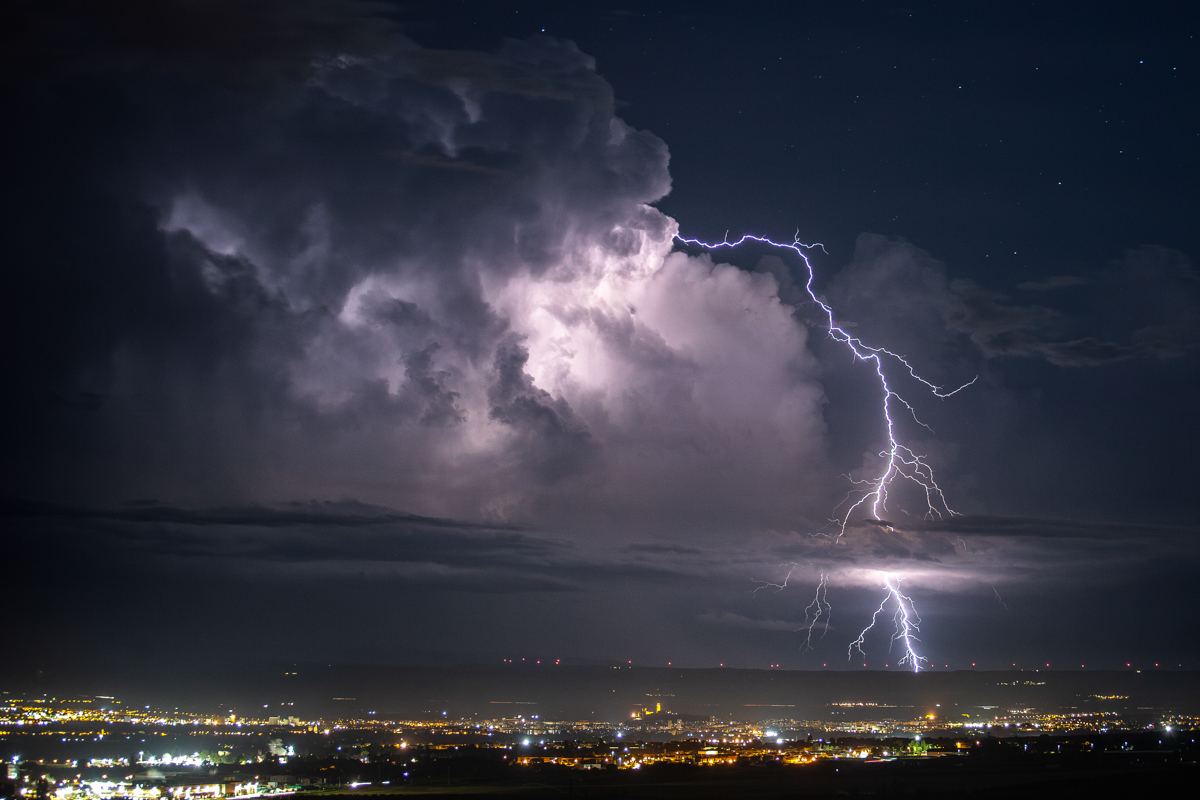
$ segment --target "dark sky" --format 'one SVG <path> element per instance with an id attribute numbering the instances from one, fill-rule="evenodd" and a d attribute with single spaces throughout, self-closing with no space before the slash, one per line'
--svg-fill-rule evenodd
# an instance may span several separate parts
<path id="1" fill-rule="evenodd" d="M 923 619 L 915 649 L 935 667 L 1198 665 L 1200 367 L 1200 10 L 1193 4 L 586 3 L 269 2 L 21 3 L 5 26 L 4 224 L 6 625 L 23 643 L 22 670 L 77 657 L 147 663 L 263 657 L 348 663 L 561 658 L 691 666 L 895 668 L 890 605 L 852 662 L 847 649 L 897 581 Z M 887 381 L 925 426 L 892 400 L 896 437 L 931 468 L 945 499 L 931 516 L 921 487 L 897 478 L 876 520 L 860 505 L 839 537 L 839 517 L 886 468 L 881 386 L 872 368 L 827 334 L 796 254 L 759 245 L 711 254 L 673 241 L 674 233 L 714 241 L 750 234 L 812 243 L 813 290 L 863 345 L 892 349 L 933 385 L 969 388 L 942 400 L 887 358 Z M 805 649 L 806 612 L 824 574 L 829 605 Z"/>

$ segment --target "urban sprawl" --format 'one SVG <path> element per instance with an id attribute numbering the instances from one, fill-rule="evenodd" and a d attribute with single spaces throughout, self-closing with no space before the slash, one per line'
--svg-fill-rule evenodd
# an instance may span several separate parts
<path id="1" fill-rule="evenodd" d="M 784 719 L 741 721 L 673 714 L 656 703 L 635 710 L 622 722 L 552 721 L 529 715 L 489 719 L 454 719 L 436 712 L 426 719 L 367 718 L 307 719 L 289 715 L 198 714 L 130 706 L 115 697 L 17 697 L 0 695 L 0 796 L 63 800 L 253 797 L 306 792 L 382 791 L 450 770 L 460 761 L 500 769 L 636 770 L 671 764 L 712 767 L 753 764 L 802 764 L 843 759 L 870 762 L 962 756 L 996 744 L 1055 753 L 1098 745 L 1080 735 L 1094 733 L 1104 748 L 1133 749 L 1131 738 L 1180 734 L 1200 727 L 1200 718 L 1143 708 L 1136 720 L 1114 710 L 1045 712 L 1027 708 L 981 707 L 925 710 L 905 716 L 902 710 L 859 700 L 830 704 L 832 720 Z"/>

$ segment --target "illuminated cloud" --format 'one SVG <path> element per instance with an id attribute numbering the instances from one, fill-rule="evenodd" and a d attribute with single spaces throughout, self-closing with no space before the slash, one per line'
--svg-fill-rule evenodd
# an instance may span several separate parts
<path id="1" fill-rule="evenodd" d="M 129 169 L 146 177 L 138 199 L 154 211 L 156 232 L 146 231 L 146 277 L 116 275 L 111 293 L 130 292 L 126 314 L 103 316 L 100 337 L 63 322 L 71 337 L 93 336 L 96 351 L 55 376 L 68 403 L 96 397 L 97 413 L 79 422 L 95 446 L 73 467 L 82 499 L 151 497 L 191 503 L 349 497 L 425 514 L 506 520 L 603 513 L 627 518 L 663 507 L 668 522 L 809 515 L 828 501 L 829 482 L 822 475 L 823 395 L 805 329 L 779 294 L 777 277 L 671 251 L 676 223 L 649 205 L 670 191 L 667 148 L 655 135 L 632 129 L 615 115 L 612 91 L 588 57 L 567 41 L 508 42 L 497 55 L 431 51 L 404 43 L 382 51 L 320 53 L 291 62 L 269 87 L 229 87 L 199 74 L 187 100 L 160 102 L 146 112 L 177 131 L 169 147 L 132 155 Z M 63 452 L 42 453 L 47 472 L 62 468 Z M 203 118 L 188 122 L 197 103 L 210 107 Z"/>

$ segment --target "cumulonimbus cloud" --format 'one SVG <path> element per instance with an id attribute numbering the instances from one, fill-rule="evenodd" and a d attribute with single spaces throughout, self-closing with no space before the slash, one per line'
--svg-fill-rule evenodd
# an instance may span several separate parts
<path id="1" fill-rule="evenodd" d="M 617 117 L 611 88 L 574 44 L 545 37 L 507 43 L 495 54 L 425 50 L 372 24 L 368 35 L 341 34 L 254 58 L 240 49 L 253 81 L 229 81 L 204 59 L 178 59 L 128 43 L 119 49 L 139 64 L 158 63 L 151 76 L 102 62 L 89 65 L 91 77 L 140 109 L 122 120 L 120 135 L 133 139 L 154 127 L 172 130 L 172 139 L 127 154 L 119 169 L 135 177 L 125 201 L 154 214 L 128 278 L 128 248 L 62 264 L 67 274 L 109 272 L 112 284 L 74 321 L 50 307 L 32 322 L 69 342 L 62 363 L 42 362 L 60 404 L 31 413 L 48 430 L 67 409 L 92 409 L 75 417 L 74 453 L 29 436 L 42 472 L 27 474 L 25 496 L 44 496 L 51 473 L 87 502 L 144 497 L 204 505 L 348 496 L 428 515 L 507 520 L 601 512 L 629 517 L 657 508 L 674 521 L 806 516 L 827 502 L 830 482 L 822 477 L 823 394 L 806 334 L 774 276 L 672 251 L 677 224 L 650 205 L 670 190 L 667 146 Z M 297 31 L 316 24 L 305 5 Z"/>

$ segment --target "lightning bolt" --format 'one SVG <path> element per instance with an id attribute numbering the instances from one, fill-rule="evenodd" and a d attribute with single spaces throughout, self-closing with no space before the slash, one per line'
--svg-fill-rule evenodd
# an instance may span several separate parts
<path id="1" fill-rule="evenodd" d="M 805 609 L 805 625 L 806 637 L 802 649 L 813 650 L 811 641 L 813 630 L 823 615 L 826 618 L 820 638 L 823 638 L 828 629 L 832 609 L 826 598 L 826 589 L 828 578 L 828 574 L 822 574 L 813 600 Z"/>
<path id="2" fill-rule="evenodd" d="M 789 562 L 778 566 L 789 566 L 790 568 L 788 572 L 785 576 L 782 582 L 778 584 L 765 581 L 755 581 L 760 584 L 753 590 L 752 594 L 757 594 L 760 590 L 768 588 L 774 588 L 777 593 L 787 587 L 788 581 L 795 570 L 799 565 L 794 562 Z"/>
<path id="3" fill-rule="evenodd" d="M 867 657 L 863 648 L 866 635 L 875 625 L 890 600 L 896 600 L 896 610 L 893 616 L 895 628 L 889 644 L 889 653 L 898 641 L 902 643 L 904 654 L 897 664 L 902 665 L 910 665 L 914 672 L 918 672 L 922 663 L 928 660 L 916 654 L 913 643 L 920 640 L 914 635 L 919 632 L 920 618 L 911 599 L 900 591 L 901 578 L 896 578 L 893 586 L 893 577 L 889 576 L 883 581 L 888 593 L 874 613 L 868 626 L 861 631 L 858 637 L 848 648 L 848 661 L 856 648 L 862 656 Z"/>
<path id="4" fill-rule="evenodd" d="M 795 237 L 791 243 L 777 242 L 765 237 L 746 235 L 737 240 L 712 243 L 676 235 L 678 242 L 708 250 L 733 249 L 751 241 L 779 249 L 791 251 L 798 255 L 806 270 L 805 291 L 814 304 L 820 308 L 824 316 L 828 335 L 848 348 L 855 360 L 870 363 L 877 376 L 882 396 L 882 416 L 888 444 L 879 457 L 886 459 L 883 471 L 876 479 L 852 482 L 863 487 L 861 495 L 836 522 L 839 526 L 838 539 L 843 535 L 851 517 L 860 506 L 868 505 L 873 519 L 880 520 L 887 507 L 888 487 L 898 479 L 906 479 L 923 489 L 926 499 L 926 518 L 954 516 L 957 512 L 950 508 L 930 466 L 923 457 L 898 441 L 892 413 L 894 401 L 904 407 L 918 424 L 930 428 L 918 419 L 911 404 L 893 390 L 888 379 L 885 363 L 897 362 L 916 380 L 925 386 L 938 398 L 948 398 L 972 385 L 979 377 L 950 391 L 920 376 L 905 357 L 884 348 L 868 345 L 850 334 L 836 323 L 833 309 L 816 294 L 813 288 L 815 273 L 806 251 L 823 245 L 802 243 Z"/>
<path id="5" fill-rule="evenodd" d="M 807 274 L 804 286 L 809 299 L 824 313 L 826 334 L 847 347 L 855 360 L 871 364 L 877 377 L 882 398 L 881 413 L 887 444 L 879 456 L 886 460 L 881 474 L 870 480 L 851 480 L 861 494 L 853 503 L 854 489 L 838 507 L 851 503 L 844 513 L 833 521 L 838 525 L 837 541 L 841 539 L 852 516 L 861 507 L 869 507 L 871 518 L 880 522 L 887 509 L 888 489 L 896 480 L 903 479 L 915 484 L 924 491 L 926 503 L 925 517 L 941 519 L 958 514 L 950 506 L 926 459 L 899 441 L 893 416 L 894 403 L 903 408 L 916 423 L 931 431 L 930 427 L 919 419 L 913 406 L 892 388 L 885 364 L 898 365 L 939 399 L 951 397 L 975 383 L 979 377 L 949 391 L 921 376 L 904 356 L 881 347 L 866 344 L 837 324 L 833 309 L 814 292 L 815 271 L 806 251 L 823 245 L 801 243 L 797 233 L 792 242 L 777 242 L 766 237 L 746 235 L 731 243 L 727 232 L 723 241 L 712 243 L 676 235 L 678 242 L 712 251 L 734 248 L 752 242 L 795 253 L 804 265 Z M 900 592 L 900 578 L 889 576 L 884 582 L 888 592 L 866 627 L 849 647 L 848 659 L 856 648 L 865 657 L 863 646 L 867 632 L 871 630 L 890 600 L 896 601 L 895 628 L 889 650 L 899 641 L 903 643 L 904 655 L 898 663 L 911 665 L 914 671 L 919 671 L 923 658 L 912 648 L 921 622 L 911 599 Z M 811 649 L 812 630 L 823 615 L 827 620 L 831 609 L 825 597 L 827 575 L 822 574 L 813 602 L 806 608 L 806 647 Z M 791 575 L 790 570 L 782 584 L 765 583 L 757 588 L 774 587 L 778 592 L 785 588 Z"/>

